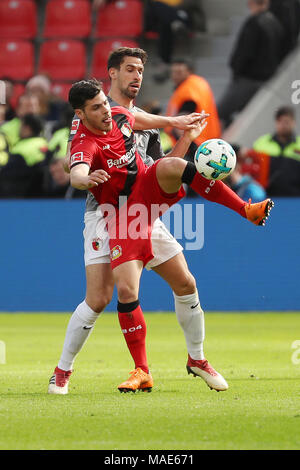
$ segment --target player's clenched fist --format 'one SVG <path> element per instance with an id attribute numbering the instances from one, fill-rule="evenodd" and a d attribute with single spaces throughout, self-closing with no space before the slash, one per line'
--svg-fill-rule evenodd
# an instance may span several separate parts
<path id="1" fill-rule="evenodd" d="M 99 169 L 101 170 L 96 170 L 89 174 L 87 178 L 87 188 L 89 189 L 93 187 L 98 186 L 98 184 L 105 183 L 110 177 L 110 176 L 105 170 Z"/>
<path id="2" fill-rule="evenodd" d="M 89 173 L 89 165 L 77 165 L 71 169 L 70 175 L 71 185 L 78 189 L 85 190 L 90 189 L 106 182 L 107 182 L 110 176 L 105 170 L 101 169 L 93 171 Z"/>

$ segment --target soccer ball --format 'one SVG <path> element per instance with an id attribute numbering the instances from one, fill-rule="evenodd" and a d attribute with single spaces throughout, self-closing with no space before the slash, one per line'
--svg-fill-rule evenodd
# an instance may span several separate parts
<path id="1" fill-rule="evenodd" d="M 210 139 L 200 145 L 195 153 L 194 160 L 197 171 L 206 178 L 212 180 L 222 180 L 231 174 L 235 167 L 236 163 L 236 155 L 231 145 L 225 141 L 220 139 Z"/>

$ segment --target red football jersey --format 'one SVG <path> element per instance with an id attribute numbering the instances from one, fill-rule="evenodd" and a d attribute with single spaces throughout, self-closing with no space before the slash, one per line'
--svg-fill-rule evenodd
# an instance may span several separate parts
<path id="1" fill-rule="evenodd" d="M 90 132 L 81 122 L 72 141 L 70 156 L 70 169 L 78 164 L 84 163 L 89 165 L 91 172 L 97 169 L 103 169 L 112 176 L 107 182 L 100 184 L 96 187 L 90 190 L 93 194 L 99 204 L 105 204 L 110 203 L 117 207 L 119 200 L 119 196 L 129 196 L 135 183 L 137 176 L 140 171 L 144 172 L 146 167 L 142 159 L 138 153 L 133 130 L 134 118 L 133 114 L 125 108 L 121 107 L 114 107 L 112 110 L 112 130 L 105 135 L 100 136 Z"/>

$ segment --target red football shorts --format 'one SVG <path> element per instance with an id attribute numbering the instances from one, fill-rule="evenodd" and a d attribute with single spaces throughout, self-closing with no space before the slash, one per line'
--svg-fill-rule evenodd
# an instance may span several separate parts
<path id="1" fill-rule="evenodd" d="M 133 186 L 132 191 L 125 204 L 116 212 L 116 216 L 112 218 L 108 224 L 111 263 L 112 269 L 125 262 L 133 260 L 142 260 L 144 267 L 153 257 L 151 238 L 152 227 L 155 220 L 165 212 L 173 205 L 185 196 L 185 191 L 182 185 L 177 193 L 169 194 L 164 192 L 159 185 L 156 176 L 156 170 L 159 159 L 151 166 L 146 168 L 144 173 L 139 173 Z"/>

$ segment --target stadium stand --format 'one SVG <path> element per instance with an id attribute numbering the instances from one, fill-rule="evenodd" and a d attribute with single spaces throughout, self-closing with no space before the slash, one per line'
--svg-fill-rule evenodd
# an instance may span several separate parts
<path id="1" fill-rule="evenodd" d="M 63 80 L 82 79 L 86 74 L 86 49 L 84 43 L 79 40 L 50 40 L 43 43 L 40 50 L 40 58 L 38 68 L 38 73 L 45 73 L 49 75 L 52 80 Z"/>
<path id="2" fill-rule="evenodd" d="M 138 47 L 138 44 L 132 40 L 128 40 L 120 38 L 115 38 L 117 39 L 99 41 L 95 43 L 92 56 L 91 75 L 92 76 L 103 79 L 108 78 L 107 70 L 106 65 L 107 67 L 107 58 L 110 52 L 113 50 L 123 46 L 132 47 Z"/>
<path id="3" fill-rule="evenodd" d="M 32 0 L 2 0 L 0 3 L 0 39 L 33 39 L 37 33 L 37 12 L 36 3 Z"/>
<path id="4" fill-rule="evenodd" d="M 51 0 L 46 5 L 44 30 L 43 35 L 46 38 L 84 38 L 88 37 L 91 31 L 91 6 L 89 0 Z"/>
<path id="5" fill-rule="evenodd" d="M 108 0 L 99 8 L 95 10 L 93 0 L 0 0 L 0 79 L 11 80 L 15 88 L 5 112 L 14 115 L 19 95 L 28 90 L 26 84 L 30 78 L 39 74 L 47 74 L 51 82 L 51 100 L 60 102 L 68 100 L 68 94 L 71 83 L 86 77 L 95 77 L 101 80 L 106 94 L 110 85 L 106 67 L 107 57 L 112 50 L 120 46 L 141 47 L 148 52 L 148 62 L 145 70 L 143 86 L 137 102 L 139 106 L 155 97 L 159 102 L 163 113 L 172 93 L 173 85 L 170 79 L 158 86 L 154 85 L 152 73 L 157 67 L 157 35 L 143 34 L 144 24 L 144 2 L 140 0 Z M 218 0 L 199 0 L 203 8 L 206 22 L 206 30 L 192 35 L 177 35 L 176 40 L 176 57 L 189 57 L 194 66 L 196 72 L 205 78 L 211 86 L 216 100 L 221 96 L 230 78 L 230 70 L 228 60 L 239 29 L 247 15 L 246 3 L 235 0 L 227 0 L 226 4 Z M 290 96 L 283 97 L 283 88 L 290 95 L 294 92 L 289 85 L 297 75 L 296 71 L 289 73 L 289 81 L 283 76 L 293 63 L 299 63 L 296 54 L 293 59 L 285 63 L 274 79 L 267 84 L 248 110 L 235 118 L 236 122 L 228 134 L 224 134 L 224 138 L 250 147 L 254 140 L 271 125 L 269 116 L 273 115 L 274 107 L 290 101 Z M 56 117 L 47 119 L 43 116 L 45 120 L 45 135 L 50 139 L 56 124 Z M 299 113 L 297 109 L 297 122 L 300 122 Z"/>
<path id="6" fill-rule="evenodd" d="M 99 10 L 94 36 L 97 38 L 122 37 L 128 37 L 135 38 L 140 36 L 143 30 L 143 6 L 141 0 L 117 0 L 117 1 L 109 3 Z"/>
<path id="7" fill-rule="evenodd" d="M 294 107 L 296 115 L 297 122 L 300 122 L 300 109 L 299 104 L 300 100 L 299 83 L 294 79 L 298 76 L 298 72 L 300 65 L 300 44 L 284 61 L 281 65 L 276 75 L 262 87 L 241 113 L 238 114 L 231 126 L 227 128 L 223 135 L 224 140 L 235 142 L 239 142 L 246 146 L 251 148 L 254 141 L 261 135 L 270 131 L 273 127 L 273 115 L 278 108 L 288 103 Z M 299 134 L 299 125 L 297 132 Z"/>
<path id="8" fill-rule="evenodd" d="M 34 72 L 34 48 L 31 42 L 24 40 L 15 41 L 9 40 L 0 40 L 0 65 L 1 75 L 17 81 L 26 80 L 32 76 Z"/>

